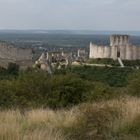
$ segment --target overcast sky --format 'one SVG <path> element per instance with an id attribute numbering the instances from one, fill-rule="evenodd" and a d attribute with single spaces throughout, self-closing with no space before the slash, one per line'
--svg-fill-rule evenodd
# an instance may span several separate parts
<path id="1" fill-rule="evenodd" d="M 140 30 L 140 0 L 0 0 L 0 29 L 79 29 L 100 30 Z"/>

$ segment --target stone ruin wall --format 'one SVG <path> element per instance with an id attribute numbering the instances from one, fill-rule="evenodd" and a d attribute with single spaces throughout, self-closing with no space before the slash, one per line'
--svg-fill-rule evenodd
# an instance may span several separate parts
<path id="1" fill-rule="evenodd" d="M 117 47 L 119 46 L 100 46 L 90 43 L 90 52 L 89 57 L 92 58 L 111 58 L 115 60 L 117 59 L 117 53 L 119 49 L 120 54 L 120 58 L 123 60 L 135 60 L 140 59 L 140 47 L 132 45 L 124 45 Z"/>
<path id="2" fill-rule="evenodd" d="M 129 36 L 127 35 L 111 35 L 110 38 L 110 46 L 99 46 L 95 44 L 90 43 L 90 58 L 111 58 L 115 60 L 117 59 L 117 54 L 120 53 L 120 58 L 123 60 L 135 60 L 140 59 L 140 46 L 135 46 L 130 44 L 129 40 Z"/>
<path id="3" fill-rule="evenodd" d="M 111 48 L 106 46 L 105 47 L 103 46 L 99 46 L 95 44 L 92 44 L 91 42 L 90 47 L 90 55 L 89 53 L 91 59 L 92 58 L 106 58 L 110 57 L 111 53 L 110 55 L 111 51 Z"/>
<path id="4" fill-rule="evenodd" d="M 115 47 L 103 46 L 99 46 L 91 43 L 90 46 L 90 56 L 89 54 L 90 58 L 111 58 L 116 59 L 117 56 L 114 55 L 117 53 L 117 48 Z"/>
<path id="5" fill-rule="evenodd" d="M 140 45 L 138 48 L 138 56 L 140 60 Z"/>
<path id="6" fill-rule="evenodd" d="M 110 38 L 110 46 L 118 46 L 129 45 L 129 36 L 127 35 L 111 35 Z"/>
<path id="7" fill-rule="evenodd" d="M 126 59 L 128 60 L 132 60 L 132 46 L 128 45 L 126 48 Z"/>
<path id="8" fill-rule="evenodd" d="M 78 49 L 78 57 L 85 57 L 86 53 L 85 49 Z"/>
<path id="9" fill-rule="evenodd" d="M 32 60 L 33 54 L 31 49 L 22 48 L 18 48 L 12 45 L 5 42 L 0 42 L 0 66 L 7 68 L 9 63 L 15 63 L 20 66 L 21 70 L 23 67 L 23 69 L 28 67 L 32 67 Z"/>
<path id="10" fill-rule="evenodd" d="M 102 57 L 106 58 L 110 58 L 111 56 L 111 48 L 107 46 L 105 46 L 104 49 L 104 56 Z"/>
<path id="11" fill-rule="evenodd" d="M 120 51 L 120 57 L 123 61 L 126 57 L 126 46 L 125 45 L 121 45 L 121 47 L 120 45 L 117 51 Z"/>
<path id="12" fill-rule="evenodd" d="M 126 55 L 125 59 L 130 60 L 140 60 L 140 47 L 138 46 L 131 45 L 127 45 L 126 48 Z"/>

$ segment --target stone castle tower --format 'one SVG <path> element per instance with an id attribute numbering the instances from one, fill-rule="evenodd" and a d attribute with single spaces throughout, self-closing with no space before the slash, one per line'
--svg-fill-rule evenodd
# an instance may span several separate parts
<path id="1" fill-rule="evenodd" d="M 110 38 L 110 46 L 101 46 L 91 43 L 90 44 L 90 49 L 89 58 L 111 58 L 115 60 L 118 58 L 121 58 L 123 60 L 135 60 L 140 59 L 140 47 L 138 46 L 137 46 L 130 44 L 129 37 L 128 35 L 111 35 Z"/>
<path id="2" fill-rule="evenodd" d="M 110 38 L 110 46 L 118 46 L 129 45 L 129 36 L 127 35 L 111 35 Z"/>

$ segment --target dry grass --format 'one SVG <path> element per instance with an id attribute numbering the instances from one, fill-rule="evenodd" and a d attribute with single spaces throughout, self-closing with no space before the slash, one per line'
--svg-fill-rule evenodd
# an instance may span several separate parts
<path id="1" fill-rule="evenodd" d="M 55 111 L 48 109 L 39 109 L 27 111 L 22 115 L 19 110 L 11 111 L 12 110 L 6 111 L 0 111 L 0 140 L 87 140 L 85 139 L 92 140 L 127 140 L 131 139 L 132 140 L 136 140 L 140 139 L 140 137 L 133 132 L 127 131 L 128 128 L 132 127 L 132 123 L 140 116 L 140 99 L 132 97 L 128 97 L 118 100 L 114 100 L 106 102 L 91 104 L 83 104 L 73 108 L 70 110 L 61 110 Z M 140 128 L 140 126 L 136 127 Z"/>

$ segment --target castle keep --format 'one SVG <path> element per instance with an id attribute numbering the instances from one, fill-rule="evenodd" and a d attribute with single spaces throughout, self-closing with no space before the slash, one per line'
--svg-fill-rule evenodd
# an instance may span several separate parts
<path id="1" fill-rule="evenodd" d="M 15 47 L 14 45 L 10 44 L 9 44 L 6 42 L 0 42 L 0 67 L 2 67 L 7 68 L 9 64 L 10 63 L 14 63 L 18 65 L 19 65 L 20 69 L 24 69 L 30 67 L 32 67 L 32 55 L 33 57 L 32 51 L 31 49 L 23 48 Z"/>
<path id="2" fill-rule="evenodd" d="M 129 40 L 129 36 L 127 35 L 111 35 L 110 38 L 110 46 L 101 46 L 91 43 L 90 44 L 90 49 L 89 58 L 111 58 L 115 60 L 118 58 L 122 59 L 123 60 L 135 60 L 140 59 L 140 47 L 138 46 L 137 46 L 130 44 Z"/>

